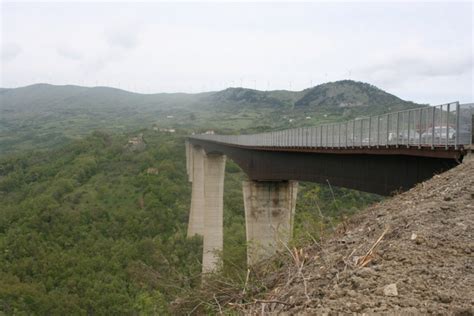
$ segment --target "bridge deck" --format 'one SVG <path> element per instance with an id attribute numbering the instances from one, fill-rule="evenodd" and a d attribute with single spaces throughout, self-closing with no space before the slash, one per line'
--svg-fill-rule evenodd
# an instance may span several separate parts
<path id="1" fill-rule="evenodd" d="M 261 146 L 253 146 L 241 145 L 209 140 L 204 140 L 191 137 L 189 140 L 194 144 L 201 145 L 205 142 L 219 144 L 224 146 L 261 151 L 284 152 L 316 153 L 325 154 L 352 155 L 356 154 L 365 155 L 394 155 L 411 156 L 456 159 L 459 159 L 466 154 L 470 150 L 470 146 L 460 145 L 456 150 L 454 146 L 444 147 L 446 146 L 420 146 L 400 146 L 392 145 L 367 147 L 369 146 L 340 148 L 336 147 L 309 147 Z"/>
<path id="2" fill-rule="evenodd" d="M 339 153 L 366 153 L 368 149 L 372 153 L 387 154 L 392 154 L 440 156 L 452 156 L 449 152 L 463 151 L 463 148 L 472 146 L 473 139 L 473 122 L 474 104 L 459 105 L 459 101 L 432 107 L 426 107 L 369 117 L 343 122 L 249 135 L 192 135 L 190 139 L 209 141 L 235 146 L 265 150 L 293 151 Z"/>

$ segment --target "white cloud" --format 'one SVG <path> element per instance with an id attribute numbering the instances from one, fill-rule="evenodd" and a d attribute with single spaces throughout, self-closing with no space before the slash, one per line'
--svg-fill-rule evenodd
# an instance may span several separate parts
<path id="1" fill-rule="evenodd" d="M 472 74 L 473 60 L 471 55 L 467 54 L 461 55 L 455 54 L 451 51 L 446 51 L 446 53 L 435 56 L 435 53 L 429 52 L 419 54 L 415 54 L 393 58 L 388 58 L 384 61 L 359 70 L 373 80 L 380 81 L 394 85 L 401 83 L 409 79 L 417 79 L 429 77 L 436 79 L 436 77 L 455 77 L 467 74 Z"/>
<path id="2" fill-rule="evenodd" d="M 57 53 L 61 56 L 67 59 L 74 60 L 81 60 L 83 57 L 83 55 L 81 51 L 72 47 L 68 45 L 64 45 L 57 48 Z"/>
<path id="3" fill-rule="evenodd" d="M 263 89 L 287 89 L 300 90 L 323 82 L 350 78 L 371 83 L 407 99 L 436 103 L 458 96 L 472 99 L 472 5 L 467 3 L 449 4 L 435 4 L 417 3 L 410 4 L 346 3 L 284 3 L 266 4 L 260 3 L 206 4 L 172 3 L 148 4 L 139 3 L 39 4 L 28 3 L 16 4 L 9 3 L 3 6 L 4 42 L 16 43 L 18 49 L 2 50 L 2 60 L 10 60 L 3 67 L 1 85 L 12 86 L 25 85 L 41 81 L 61 84 L 108 85 L 143 92 L 159 92 L 217 90 L 232 85 Z"/>
<path id="4" fill-rule="evenodd" d="M 7 62 L 8 62 L 16 58 L 22 51 L 21 47 L 18 44 L 14 43 L 2 43 L 1 50 L 1 57 L 2 61 Z"/>
<path id="5" fill-rule="evenodd" d="M 112 48 L 127 49 L 131 49 L 135 48 L 138 44 L 138 36 L 137 32 L 134 27 L 123 27 L 113 30 L 109 30 L 106 34 L 106 38 L 107 42 Z"/>

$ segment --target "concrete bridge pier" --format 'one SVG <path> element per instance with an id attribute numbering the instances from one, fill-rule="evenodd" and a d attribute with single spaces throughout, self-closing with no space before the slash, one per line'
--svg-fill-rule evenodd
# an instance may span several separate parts
<path id="1" fill-rule="evenodd" d="M 196 147 L 189 145 L 187 149 L 188 159 L 187 158 L 188 177 L 190 182 L 192 182 L 192 189 L 190 213 L 187 234 L 189 238 L 197 234 L 198 235 L 204 236 L 204 213 L 205 207 L 204 200 L 204 163 L 206 155 L 204 150 L 200 147 Z"/>
<path id="2" fill-rule="evenodd" d="M 203 273 L 210 272 L 218 268 L 219 259 L 216 252 L 222 252 L 223 248 L 223 201 L 224 181 L 226 156 L 217 154 L 207 154 L 204 165 L 204 197 L 205 201 L 204 222 L 203 255 Z"/>
<path id="3" fill-rule="evenodd" d="M 290 239 L 292 235 L 293 223 L 297 194 L 298 182 L 294 181 L 243 181 L 243 189 L 246 225 L 246 233 L 248 246 L 247 251 L 247 263 L 250 265 L 257 263 L 268 258 L 278 251 L 283 250 Z"/>
<path id="4" fill-rule="evenodd" d="M 210 272 L 218 268 L 219 257 L 215 254 L 223 250 L 223 194 L 226 156 L 219 154 L 206 154 L 203 148 L 186 143 L 186 148 L 188 177 L 192 184 L 191 206 L 188 227 L 188 238 L 197 234 L 203 236 L 203 257 L 202 268 L 203 273 Z"/>

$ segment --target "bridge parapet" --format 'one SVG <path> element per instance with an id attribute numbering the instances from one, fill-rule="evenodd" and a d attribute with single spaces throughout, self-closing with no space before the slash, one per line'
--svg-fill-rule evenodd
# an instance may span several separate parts
<path id="1" fill-rule="evenodd" d="M 340 122 L 309 127 L 299 128 L 249 135 L 193 135 L 192 138 L 242 146 L 261 147 L 317 148 L 344 148 L 401 147 L 422 147 L 456 149 L 466 146 L 472 145 L 474 103 L 461 105 L 458 101 L 445 104 L 414 109 L 355 119 L 350 121 Z"/>

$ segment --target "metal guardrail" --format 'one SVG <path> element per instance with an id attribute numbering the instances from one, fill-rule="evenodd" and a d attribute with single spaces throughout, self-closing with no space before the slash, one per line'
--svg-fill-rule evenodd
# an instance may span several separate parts
<path id="1" fill-rule="evenodd" d="M 461 105 L 457 102 L 401 111 L 380 115 L 355 119 L 350 121 L 329 124 L 248 135 L 193 135 L 191 138 L 213 141 L 244 146 L 302 148 L 346 148 L 392 146 L 401 146 L 435 147 L 456 148 L 466 145 L 472 145 L 473 126 L 472 119 L 474 112 L 474 103 Z"/>

